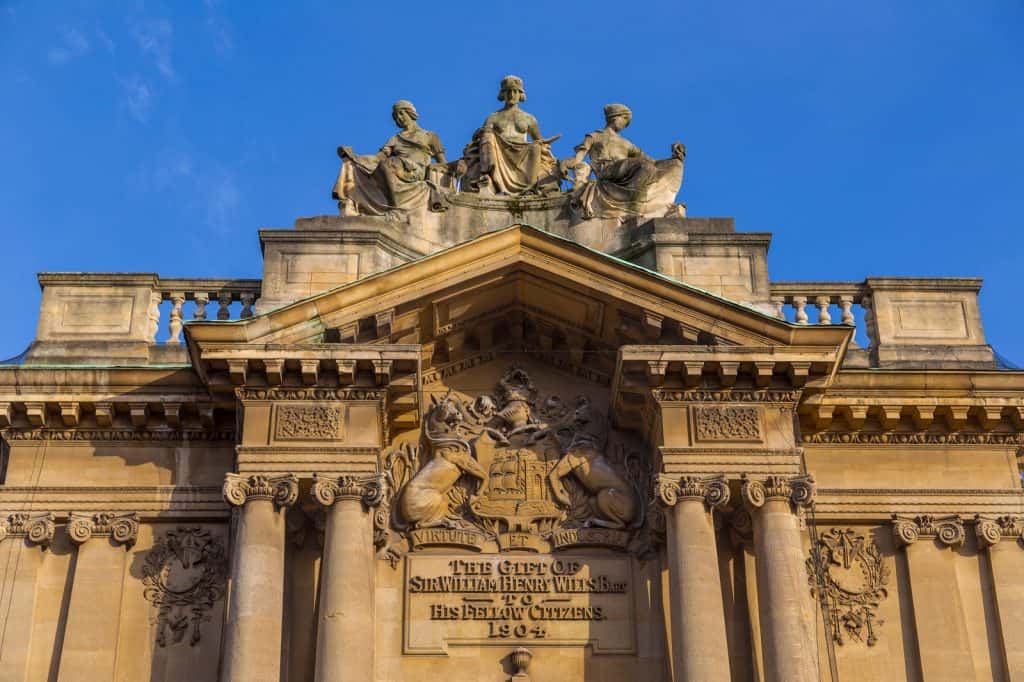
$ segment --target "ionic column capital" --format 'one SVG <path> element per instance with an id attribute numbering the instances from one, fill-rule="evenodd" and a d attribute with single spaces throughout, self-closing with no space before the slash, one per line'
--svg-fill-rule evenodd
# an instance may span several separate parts
<path id="1" fill-rule="evenodd" d="M 0 521 L 0 540 L 10 537 L 15 538 L 23 538 L 29 543 L 39 545 L 44 548 L 48 547 L 54 538 L 56 529 L 54 514 L 49 512 L 33 513 L 18 512 L 8 516 L 6 520 Z"/>
<path id="2" fill-rule="evenodd" d="M 67 534 L 71 541 L 77 544 L 82 544 L 94 537 L 108 537 L 114 542 L 129 547 L 133 545 L 137 539 L 139 527 L 139 516 L 137 512 L 109 512 L 87 513 L 71 512 L 66 529 Z"/>
<path id="3" fill-rule="evenodd" d="M 989 548 L 999 543 L 1001 539 L 1006 538 L 1012 541 L 1019 541 L 1024 531 L 1024 518 L 1014 515 L 990 516 L 976 515 L 974 529 L 980 548 Z"/>
<path id="4" fill-rule="evenodd" d="M 240 507 L 252 500 L 272 500 L 277 508 L 288 507 L 296 502 L 298 495 L 298 478 L 293 474 L 265 475 L 256 474 L 247 476 L 228 472 L 226 476 L 222 491 L 224 498 L 229 504 Z"/>
<path id="5" fill-rule="evenodd" d="M 730 492 L 728 484 L 724 476 L 705 477 L 689 476 L 676 476 L 660 474 L 655 477 L 654 488 L 654 495 L 657 502 L 666 507 L 671 507 L 675 505 L 681 500 L 700 500 L 710 509 L 726 505 L 730 499 Z"/>
<path id="6" fill-rule="evenodd" d="M 386 484 L 383 474 L 362 475 L 322 476 L 314 474 L 311 490 L 311 496 L 317 503 L 325 507 L 330 507 L 338 500 L 346 500 L 361 501 L 365 507 L 373 507 L 378 505 L 384 500 Z"/>
<path id="7" fill-rule="evenodd" d="M 742 478 L 741 493 L 745 506 L 750 510 L 758 509 L 764 506 L 765 502 L 771 500 L 778 500 L 787 501 L 798 509 L 813 505 L 816 488 L 813 477 L 808 475 L 789 478 L 773 475 L 761 480 L 752 479 L 745 475 Z"/>
<path id="8" fill-rule="evenodd" d="M 922 515 L 911 517 L 894 514 L 892 518 L 894 539 L 898 547 L 906 546 L 912 544 L 921 538 L 936 539 L 944 545 L 956 548 L 963 544 L 966 537 L 965 529 L 962 519 L 955 515 L 936 517 L 929 515 Z"/>

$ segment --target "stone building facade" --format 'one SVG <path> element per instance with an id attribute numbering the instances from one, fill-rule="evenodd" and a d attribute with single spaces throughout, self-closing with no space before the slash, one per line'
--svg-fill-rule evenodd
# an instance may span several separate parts
<path id="1" fill-rule="evenodd" d="M 620 159 L 599 158 L 599 135 L 574 159 L 548 165 L 539 133 L 519 147 L 485 126 L 458 163 L 434 156 L 396 191 L 395 141 L 369 162 L 344 147 L 340 215 L 300 219 L 293 228 L 260 230 L 264 274 L 260 280 L 166 279 L 152 273 L 43 273 L 38 335 L 24 358 L 0 367 L 3 478 L 0 487 L 0 680 L 466 680 L 929 680 L 1024 680 L 1024 509 L 1019 460 L 1024 439 L 1024 374 L 999 367 L 983 335 L 977 300 L 980 279 L 869 278 L 856 282 L 772 282 L 768 272 L 769 232 L 737 232 L 730 218 L 690 218 L 675 201 L 685 148 L 663 163 L 625 151 Z M 502 81 L 506 107 L 522 84 Z"/>

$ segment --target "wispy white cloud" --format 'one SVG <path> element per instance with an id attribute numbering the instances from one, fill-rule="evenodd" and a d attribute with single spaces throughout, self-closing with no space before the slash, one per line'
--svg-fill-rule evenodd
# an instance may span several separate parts
<path id="1" fill-rule="evenodd" d="M 50 48 L 47 54 L 50 64 L 61 65 L 86 55 L 90 50 L 90 44 L 87 38 L 79 29 L 64 27 L 60 29 L 61 39 L 61 45 Z"/>
<path id="2" fill-rule="evenodd" d="M 207 222 L 214 228 L 223 230 L 231 226 L 236 220 L 241 197 L 234 175 L 224 168 L 217 168 L 207 185 Z"/>
<path id="3" fill-rule="evenodd" d="M 165 19 L 153 19 L 131 24 L 131 32 L 143 54 L 152 58 L 158 71 L 168 79 L 174 78 L 175 74 L 171 58 L 173 30 L 172 24 Z"/>
<path id="4" fill-rule="evenodd" d="M 232 52 L 234 47 L 233 34 L 230 22 L 219 10 L 220 0 L 204 0 L 206 12 L 206 27 L 212 38 L 215 50 L 222 56 L 229 56 Z"/>
<path id="5" fill-rule="evenodd" d="M 121 84 L 124 96 L 124 101 L 131 116 L 140 123 L 147 121 L 152 110 L 154 94 L 152 88 L 139 75 L 126 79 L 122 79 Z"/>

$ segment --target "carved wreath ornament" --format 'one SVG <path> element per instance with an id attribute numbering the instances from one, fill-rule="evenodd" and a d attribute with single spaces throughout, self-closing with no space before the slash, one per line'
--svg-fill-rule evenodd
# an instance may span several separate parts
<path id="1" fill-rule="evenodd" d="M 890 571 L 884 562 L 877 545 L 851 529 L 832 528 L 819 538 L 807 562 L 811 592 L 826 599 L 833 640 L 840 645 L 844 643 L 846 637 L 872 646 L 877 643 L 877 630 L 884 622 L 876 617 L 878 608 L 887 595 L 887 587 Z"/>
<path id="2" fill-rule="evenodd" d="M 148 554 L 143 569 L 144 597 L 158 609 L 154 622 L 157 626 L 156 642 L 161 647 L 182 642 L 186 633 L 190 633 L 189 644 L 194 645 L 200 641 L 200 623 L 209 619 L 208 613 L 225 592 L 227 571 L 226 553 L 221 543 L 214 539 L 207 530 L 194 527 L 181 528 L 169 531 L 161 542 L 157 543 Z"/>

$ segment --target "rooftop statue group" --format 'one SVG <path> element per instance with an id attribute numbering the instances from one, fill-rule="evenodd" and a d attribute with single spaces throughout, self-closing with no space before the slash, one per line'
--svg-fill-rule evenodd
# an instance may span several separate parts
<path id="1" fill-rule="evenodd" d="M 562 180 L 571 183 L 569 206 L 579 219 L 650 215 L 652 210 L 672 211 L 674 199 L 682 183 L 685 145 L 672 143 L 670 159 L 654 160 L 620 134 L 631 123 L 632 111 L 622 103 L 604 106 L 605 127 L 586 135 L 571 158 L 556 160 L 550 145 L 561 136 L 542 137 L 536 118 L 519 107 L 526 98 L 522 78 L 509 75 L 502 80 L 498 97 L 504 106 L 488 116 L 464 149 L 462 158 L 449 163 L 438 135 L 418 126 L 418 114 L 412 103 L 401 99 L 392 106 L 392 117 L 400 129 L 375 155 L 357 155 L 347 146 L 337 148 L 343 162 L 333 192 L 343 215 L 372 215 L 400 221 L 408 212 L 427 206 L 433 211 L 444 211 L 450 195 L 458 191 L 490 197 L 554 197 L 560 195 Z"/>

